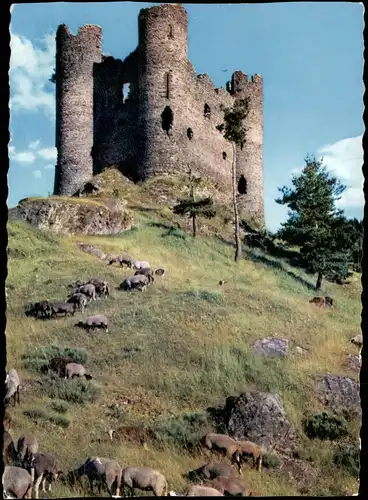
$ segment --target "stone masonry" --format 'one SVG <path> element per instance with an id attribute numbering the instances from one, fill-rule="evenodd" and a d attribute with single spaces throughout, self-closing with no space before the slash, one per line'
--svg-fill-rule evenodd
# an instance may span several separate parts
<path id="1" fill-rule="evenodd" d="M 56 37 L 56 146 L 59 153 L 56 168 L 54 194 L 72 195 L 95 174 L 111 166 L 119 166 L 122 173 L 134 181 L 143 181 L 157 175 L 185 173 L 189 168 L 212 181 L 230 202 L 232 192 L 231 181 L 232 147 L 217 128 L 223 121 L 223 108 L 232 106 L 236 99 L 249 97 L 249 114 L 246 120 L 246 141 L 243 149 L 237 148 L 236 155 L 237 181 L 246 181 L 246 193 L 242 189 L 238 194 L 240 215 L 250 215 L 263 224 L 264 218 L 263 179 L 263 83 L 260 74 L 251 78 L 239 71 L 235 72 L 227 89 L 215 88 L 208 75 L 197 75 L 188 58 L 188 18 L 184 7 L 179 4 L 164 4 L 141 10 L 138 19 L 139 42 L 137 48 L 124 61 L 102 55 L 102 29 L 90 24 L 80 28 L 77 35 L 73 35 L 65 25 L 59 26 Z M 129 82 L 129 95 L 123 95 L 123 86 Z"/>

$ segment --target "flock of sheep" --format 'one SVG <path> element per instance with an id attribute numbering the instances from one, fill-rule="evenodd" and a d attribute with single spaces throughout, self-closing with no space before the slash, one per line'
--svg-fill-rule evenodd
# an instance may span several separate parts
<path id="1" fill-rule="evenodd" d="M 47 481 L 51 492 L 51 484 L 58 479 L 64 483 L 73 487 L 84 475 L 88 478 L 91 494 L 97 485 L 99 495 L 103 488 L 111 497 L 120 497 L 120 493 L 134 495 L 134 490 L 152 491 L 155 496 L 251 496 L 252 492 L 239 480 L 238 474 L 242 474 L 242 464 L 250 457 L 260 473 L 262 465 L 262 454 L 260 446 L 252 442 L 236 440 L 224 434 L 209 433 L 202 438 L 199 444 L 200 449 L 208 456 L 215 453 L 225 456 L 232 465 L 219 461 L 211 461 L 183 476 L 191 482 L 186 491 L 180 494 L 169 490 L 167 480 L 161 472 L 147 467 L 123 467 L 115 460 L 102 457 L 90 457 L 78 468 L 65 472 L 61 471 L 58 460 L 54 454 L 49 452 L 40 452 L 37 440 L 32 435 L 22 435 L 15 444 L 9 431 L 12 419 L 8 409 L 4 415 L 4 441 L 3 454 L 5 469 L 2 480 L 4 491 L 4 498 L 31 498 L 34 489 L 34 498 L 39 498 L 39 486 L 45 493 Z M 110 295 L 109 285 L 105 280 L 94 278 L 85 283 L 77 282 L 70 285 L 74 289 L 67 300 L 61 302 L 41 301 L 27 307 L 26 314 L 41 319 L 49 319 L 64 315 L 74 315 L 77 311 L 84 312 L 90 302 Z M 147 261 L 138 261 L 125 256 L 108 256 L 107 261 L 111 264 L 116 263 L 123 267 L 136 270 L 134 274 L 124 279 L 118 288 L 125 291 L 143 291 L 155 280 L 155 276 L 165 275 L 165 269 L 152 269 Z M 77 377 L 85 377 L 89 381 L 92 377 L 83 365 L 74 362 L 72 358 L 56 356 L 41 368 L 41 372 L 54 373 L 66 379 Z M 21 382 L 16 369 L 11 369 L 6 376 L 4 401 L 7 406 L 13 400 L 14 406 L 20 403 L 20 392 Z M 108 318 L 104 315 L 100 314 L 87 317 L 84 321 L 80 321 L 75 325 L 88 329 L 102 328 L 108 333 Z M 318 305 L 332 306 L 332 299 L 325 297 L 323 301 L 311 300 Z M 357 343 L 360 339 L 354 338 L 352 342 Z M 112 430 L 110 436 L 112 440 Z"/>

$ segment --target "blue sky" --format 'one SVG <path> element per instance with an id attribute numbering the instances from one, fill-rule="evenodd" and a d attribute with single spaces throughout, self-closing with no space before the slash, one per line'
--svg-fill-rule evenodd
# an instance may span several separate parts
<path id="1" fill-rule="evenodd" d="M 306 3 L 298 3 L 206 5 L 184 4 L 189 16 L 189 58 L 198 73 L 208 73 L 217 87 L 224 86 L 233 71 L 240 70 L 248 74 L 261 73 L 264 80 L 264 173 L 266 226 L 274 231 L 286 217 L 286 209 L 273 201 L 278 195 L 277 186 L 290 183 L 291 175 L 302 167 L 307 153 L 323 156 L 328 169 L 349 187 L 340 203 L 348 217 L 362 217 L 364 204 L 362 188 L 362 150 L 361 137 L 364 130 L 363 114 L 363 5 L 349 3 Z M 138 44 L 137 17 L 140 9 L 155 4 L 130 2 L 114 3 L 58 3 L 43 4 L 15 4 L 12 11 L 10 88 L 11 96 L 11 130 L 8 207 L 15 206 L 22 197 L 39 195 L 44 196 L 52 192 L 55 160 L 55 118 L 54 85 L 48 82 L 55 64 L 55 33 L 59 24 L 64 23 L 75 33 L 83 24 L 99 24 L 103 30 L 103 52 L 124 59 Z"/>

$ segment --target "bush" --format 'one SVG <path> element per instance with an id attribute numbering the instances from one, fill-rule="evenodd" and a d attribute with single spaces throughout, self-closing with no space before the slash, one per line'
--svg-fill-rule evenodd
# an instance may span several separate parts
<path id="1" fill-rule="evenodd" d="M 48 363 L 52 358 L 57 356 L 64 357 L 70 357 L 75 363 L 85 364 L 87 360 L 87 355 L 85 351 L 81 349 L 66 347 L 61 347 L 54 345 L 44 346 L 31 348 L 30 350 L 22 355 L 22 359 L 24 360 L 23 364 L 26 369 L 39 372 L 42 366 Z"/>
<path id="2" fill-rule="evenodd" d="M 281 459 L 276 455 L 268 454 L 266 454 L 262 456 L 262 465 L 267 468 L 272 469 L 274 469 L 280 467 L 282 463 Z"/>
<path id="3" fill-rule="evenodd" d="M 68 411 L 69 407 L 65 402 L 61 401 L 53 401 L 51 405 L 52 409 L 58 413 L 64 414 L 65 413 Z"/>
<path id="4" fill-rule="evenodd" d="M 50 422 L 61 427 L 66 428 L 70 425 L 70 419 L 65 416 L 63 416 L 49 412 L 49 413 L 44 410 L 39 408 L 34 408 L 36 409 L 31 409 L 23 411 L 24 415 L 25 415 L 33 420 L 37 421 L 41 420 Z"/>
<path id="5" fill-rule="evenodd" d="M 349 445 L 345 446 L 339 446 L 335 452 L 333 458 L 334 464 L 343 469 L 351 475 L 355 477 L 359 477 L 360 463 L 360 450 L 358 445 Z"/>
<path id="6" fill-rule="evenodd" d="M 210 303 L 216 303 L 216 304 L 220 303 L 224 301 L 224 294 L 221 292 L 215 292 L 200 290 L 193 290 L 185 292 L 184 291 L 183 295 L 188 298 L 191 298 L 199 300 L 203 300 Z"/>
<path id="7" fill-rule="evenodd" d="M 42 392 L 52 399 L 60 399 L 72 403 L 85 404 L 89 402 L 96 402 L 100 394 L 100 389 L 90 382 L 88 382 L 78 379 L 67 380 L 61 379 L 52 379 L 54 380 L 46 379 L 42 386 Z"/>
<path id="8" fill-rule="evenodd" d="M 211 431 L 211 426 L 207 414 L 204 412 L 190 412 L 177 417 L 161 418 L 156 421 L 151 428 L 155 436 L 158 441 L 167 444 L 172 444 L 182 449 L 190 450 L 196 446 L 205 433 Z"/>
<path id="9" fill-rule="evenodd" d="M 318 413 L 304 419 L 302 424 L 305 434 L 311 439 L 317 438 L 323 440 L 335 440 L 348 435 L 348 430 L 346 421 L 334 415 L 323 412 L 322 413 Z"/>

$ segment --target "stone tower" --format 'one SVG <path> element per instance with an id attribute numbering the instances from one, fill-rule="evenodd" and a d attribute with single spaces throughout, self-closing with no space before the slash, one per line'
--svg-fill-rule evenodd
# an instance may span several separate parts
<path id="1" fill-rule="evenodd" d="M 184 77 L 187 71 L 188 25 L 187 13 L 182 5 L 165 4 L 146 9 L 141 9 L 139 16 L 139 114 L 139 127 L 142 133 L 139 150 L 140 154 L 138 161 L 138 178 L 144 180 L 154 175 L 175 171 L 175 159 L 178 146 L 177 141 L 169 139 L 171 132 L 179 130 L 174 126 L 180 115 L 180 105 L 184 102 L 187 90 Z M 165 118 L 163 114 L 170 115 L 170 109 L 173 115 L 172 128 L 163 133 L 162 123 Z M 169 121 L 171 117 L 165 116 Z"/>
<path id="2" fill-rule="evenodd" d="M 236 157 L 237 180 L 239 188 L 241 185 L 240 179 L 244 180 L 245 192 L 238 192 L 238 202 L 239 212 L 252 217 L 263 224 L 264 218 L 264 198 L 263 175 L 263 84 L 262 77 L 256 74 L 248 81 L 248 76 L 239 71 L 235 71 L 232 77 L 232 95 L 236 98 L 249 98 L 249 112 L 245 123 L 246 133 L 246 141 L 242 149 L 237 146 Z"/>
<path id="3" fill-rule="evenodd" d="M 65 25 L 60 25 L 57 31 L 56 38 L 56 145 L 58 153 L 55 175 L 54 194 L 61 195 L 73 195 L 81 185 L 91 179 L 93 172 L 93 160 L 91 155 L 93 143 L 94 110 L 93 103 L 93 64 L 101 62 L 102 52 L 102 31 L 100 27 L 95 25 L 86 25 L 79 29 L 77 35 L 73 35 Z"/>

